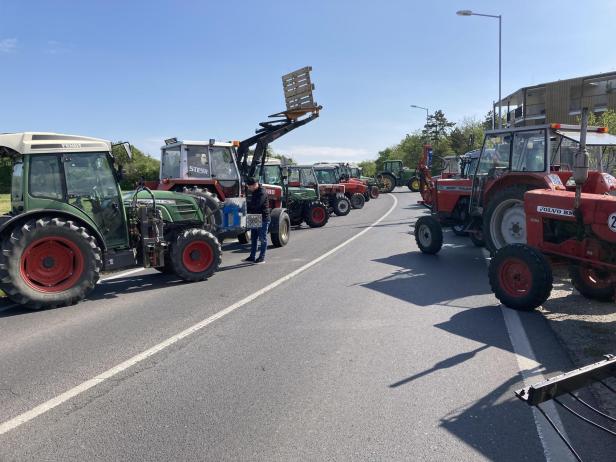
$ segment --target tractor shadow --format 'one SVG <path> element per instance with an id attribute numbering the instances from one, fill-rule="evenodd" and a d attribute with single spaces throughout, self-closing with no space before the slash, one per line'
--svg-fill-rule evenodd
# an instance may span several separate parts
<path id="1" fill-rule="evenodd" d="M 493 301 L 497 304 L 488 285 L 487 270 L 484 256 L 471 245 L 469 240 L 458 238 L 446 244 L 438 255 L 425 255 L 418 250 L 373 260 L 379 263 L 390 265 L 393 269 L 389 275 L 377 280 L 361 284 L 364 287 L 418 306 L 428 306 L 446 303 L 456 305 L 455 301 L 474 296 L 487 296 L 486 303 Z"/>

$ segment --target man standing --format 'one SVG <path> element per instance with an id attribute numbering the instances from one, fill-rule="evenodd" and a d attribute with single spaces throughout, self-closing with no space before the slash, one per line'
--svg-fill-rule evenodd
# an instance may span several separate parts
<path id="1" fill-rule="evenodd" d="M 245 183 L 251 192 L 251 196 L 247 204 L 247 210 L 249 214 L 262 214 L 262 224 L 260 228 L 251 229 L 251 249 L 250 256 L 243 261 L 261 263 L 264 261 L 267 248 L 267 235 L 270 222 L 270 208 L 266 190 L 261 186 L 256 178 L 250 176 Z M 257 247 L 257 241 L 260 241 L 260 250 L 259 257 L 255 259 Z"/>

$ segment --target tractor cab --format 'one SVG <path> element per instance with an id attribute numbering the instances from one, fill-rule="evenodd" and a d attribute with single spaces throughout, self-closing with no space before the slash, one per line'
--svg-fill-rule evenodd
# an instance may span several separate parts
<path id="1" fill-rule="evenodd" d="M 388 160 L 383 163 L 383 171 L 386 172 L 392 173 L 396 176 L 402 176 L 404 171 L 409 171 L 410 173 L 410 168 L 403 166 L 402 160 Z"/>
<path id="2" fill-rule="evenodd" d="M 464 154 L 459 158 L 459 163 L 460 177 L 464 178 L 468 178 L 474 174 L 476 170 L 480 155 L 481 151 L 479 148 L 475 150 L 471 151 Z"/>
<path id="3" fill-rule="evenodd" d="M 300 196 L 305 199 L 318 200 L 320 197 L 317 178 L 313 167 L 309 165 L 293 165 L 288 167 L 288 187 L 290 196 Z"/>
<path id="4" fill-rule="evenodd" d="M 537 189 L 566 190 L 572 175 L 571 168 L 575 152 L 579 149 L 580 127 L 575 125 L 550 124 L 525 127 L 494 130 L 486 132 L 483 145 L 473 179 L 468 211 L 470 216 L 485 235 L 488 248 L 493 252 L 507 244 L 526 242 L 525 216 L 522 197 L 526 191 Z M 605 194 L 616 190 L 616 179 L 603 171 L 604 155 L 616 147 L 616 138 L 601 127 L 589 127 L 587 135 L 587 147 L 591 157 L 589 179 L 584 186 L 583 192 L 594 194 Z"/>
<path id="5" fill-rule="evenodd" d="M 211 192 L 223 200 L 228 197 L 238 197 L 242 195 L 240 171 L 236 162 L 236 143 L 214 141 L 179 141 L 175 138 L 165 140 L 165 145 L 161 149 L 160 182 L 154 187 L 158 189 L 182 191 L 186 186 L 198 186 Z"/>

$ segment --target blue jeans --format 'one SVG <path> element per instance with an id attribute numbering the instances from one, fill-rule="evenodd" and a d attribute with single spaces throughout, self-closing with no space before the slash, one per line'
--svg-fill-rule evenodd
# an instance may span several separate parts
<path id="1" fill-rule="evenodd" d="M 266 253 L 267 247 L 267 235 L 270 223 L 270 221 L 263 221 L 261 227 L 257 228 L 251 229 L 251 248 L 250 257 L 255 258 L 256 254 L 257 246 L 257 241 L 261 242 L 260 243 L 260 253 L 259 258 L 264 258 Z"/>

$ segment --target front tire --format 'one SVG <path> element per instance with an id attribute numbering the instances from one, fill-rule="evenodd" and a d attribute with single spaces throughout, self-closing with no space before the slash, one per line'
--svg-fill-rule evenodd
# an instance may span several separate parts
<path id="1" fill-rule="evenodd" d="M 0 264 L 0 288 L 15 302 L 33 309 L 71 305 L 83 299 L 95 286 L 99 278 L 102 265 L 101 251 L 95 238 L 83 227 L 79 227 L 73 222 L 57 218 L 46 217 L 35 220 L 31 220 L 13 229 L 9 238 L 4 241 Z"/>
<path id="2" fill-rule="evenodd" d="M 270 231 L 272 243 L 275 247 L 281 247 L 286 246 L 289 240 L 291 222 L 288 213 L 281 209 L 273 209 L 271 215 Z"/>
<path id="3" fill-rule="evenodd" d="M 308 225 L 312 228 L 316 228 L 323 227 L 327 223 L 329 218 L 329 214 L 326 206 L 319 202 L 315 201 L 310 203 L 306 209 L 304 216 L 304 219 Z"/>
<path id="4" fill-rule="evenodd" d="M 413 192 L 419 192 L 420 190 L 420 182 L 419 178 L 415 176 L 411 178 L 407 184 L 407 187 Z"/>
<path id="5" fill-rule="evenodd" d="M 338 193 L 334 199 L 333 208 L 334 213 L 338 216 L 344 216 L 348 215 L 351 209 L 351 204 L 348 198 L 344 194 Z"/>
<path id="6" fill-rule="evenodd" d="M 525 244 L 527 241 L 526 230 L 526 219 L 524 207 L 524 193 L 535 188 L 530 185 L 515 185 L 496 192 L 489 202 L 484 213 L 483 229 L 487 247 L 491 254 L 503 247 L 509 244 Z"/>
<path id="7" fill-rule="evenodd" d="M 501 303 L 510 308 L 522 311 L 532 311 L 547 300 L 552 290 L 553 278 L 551 266 L 548 260 L 543 254 L 531 247 L 524 244 L 515 244 L 505 246 L 496 252 L 495 256 L 491 259 L 489 267 L 489 279 L 490 285 L 496 297 Z"/>
<path id="8" fill-rule="evenodd" d="M 378 186 L 375 185 L 370 188 L 370 195 L 372 199 L 376 199 L 379 197 L 380 191 L 378 187 Z"/>
<path id="9" fill-rule="evenodd" d="M 569 273 L 572 284 L 578 291 L 582 295 L 587 298 L 605 302 L 614 301 L 615 287 L 608 271 L 595 269 L 589 266 L 575 265 L 569 266 Z"/>
<path id="10" fill-rule="evenodd" d="M 170 251 L 171 265 L 175 274 L 186 281 L 193 282 L 202 281 L 208 278 L 217 271 L 221 263 L 221 257 L 222 253 L 220 243 L 213 234 L 203 229 L 196 228 L 188 229 L 181 233 L 173 244 Z"/>
<path id="11" fill-rule="evenodd" d="M 364 207 L 365 203 L 365 199 L 362 193 L 355 193 L 351 195 L 350 200 L 351 205 L 353 209 L 361 209 Z"/>
<path id="12" fill-rule="evenodd" d="M 417 245 L 422 252 L 428 254 L 435 254 L 439 252 L 443 243 L 443 237 L 442 228 L 439 222 L 431 216 L 425 216 L 418 219 L 415 224 L 414 234 Z"/>

